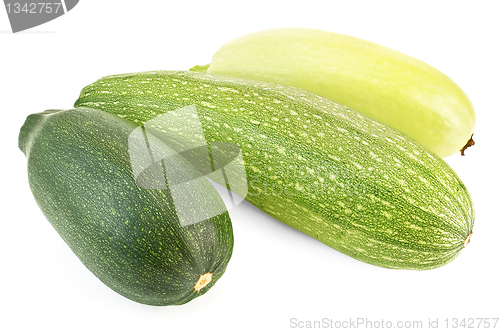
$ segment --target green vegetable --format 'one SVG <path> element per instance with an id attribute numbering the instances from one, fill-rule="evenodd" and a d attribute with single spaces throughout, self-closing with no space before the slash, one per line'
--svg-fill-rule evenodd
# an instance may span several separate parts
<path id="1" fill-rule="evenodd" d="M 54 228 L 88 269 L 113 290 L 130 299 L 144 304 L 157 305 L 183 304 L 204 293 L 221 277 L 231 256 L 233 243 L 232 228 L 227 211 L 198 222 L 181 224 L 179 212 L 174 204 L 170 185 L 155 183 L 155 166 L 152 162 L 142 173 L 133 169 L 133 163 L 142 162 L 146 166 L 148 158 L 142 158 L 140 147 L 143 137 L 141 127 L 105 112 L 87 108 L 78 109 L 50 111 L 30 115 L 21 129 L 19 139 L 19 147 L 27 157 L 30 188 L 39 206 Z M 210 205 L 223 206 L 220 196 L 205 178 L 195 188 Z M 168 152 L 169 148 L 154 137 L 148 134 L 149 153 Z M 196 172 L 179 154 L 171 158 L 186 168 L 185 172 L 196 178 Z M 204 202 L 192 201 L 193 205 L 204 205 Z"/>
<path id="2" fill-rule="evenodd" d="M 146 72 L 105 77 L 83 89 L 74 106 L 94 107 L 132 121 L 143 123 L 174 110 L 188 106 L 195 107 L 208 142 L 231 142 L 240 146 L 246 170 L 249 191 L 246 200 L 275 218 L 358 260 L 388 268 L 424 270 L 439 267 L 455 258 L 470 238 L 474 217 L 472 202 L 464 185 L 450 167 L 441 159 L 404 134 L 333 101 L 293 87 L 195 72 Z M 190 133 L 166 124 L 157 126 L 158 131 L 171 133 L 170 140 L 181 143 L 188 141 Z"/>
<path id="3" fill-rule="evenodd" d="M 475 124 L 475 113 L 471 103 L 463 91 L 448 77 L 436 69 L 416 59 L 380 45 L 349 36 L 319 30 L 296 28 L 284 28 L 262 31 L 244 36 L 231 41 L 222 46 L 214 55 L 207 72 L 210 73 L 291 85 L 322 95 L 363 113 L 404 132 L 441 157 L 449 156 L 473 144 L 472 137 Z"/>

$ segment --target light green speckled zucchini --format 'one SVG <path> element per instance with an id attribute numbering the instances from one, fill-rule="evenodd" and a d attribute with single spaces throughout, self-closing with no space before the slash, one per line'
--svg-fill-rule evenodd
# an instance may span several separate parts
<path id="1" fill-rule="evenodd" d="M 452 169 L 441 159 L 406 135 L 369 117 L 323 97 L 293 87 L 195 72 L 170 72 L 166 71 L 128 74 L 105 77 L 84 88 L 75 106 L 96 108 L 142 124 L 168 112 L 188 106 L 195 106 L 207 142 L 233 142 L 241 148 L 247 174 L 249 191 L 246 200 L 275 218 L 358 260 L 387 268 L 424 270 L 439 267 L 454 259 L 469 240 L 473 225 L 474 211 L 468 191 Z M 159 132 L 173 132 L 179 146 L 191 140 L 190 131 L 165 124 L 157 127 Z"/>

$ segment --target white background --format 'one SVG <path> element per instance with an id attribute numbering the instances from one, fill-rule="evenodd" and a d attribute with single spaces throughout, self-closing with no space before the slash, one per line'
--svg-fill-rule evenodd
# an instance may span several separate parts
<path id="1" fill-rule="evenodd" d="M 426 327 L 429 318 L 438 319 L 442 331 L 447 318 L 500 318 L 499 289 L 499 177 L 498 168 L 499 140 L 500 44 L 499 1 L 251 1 L 154 1 L 82 0 L 71 12 L 53 21 L 22 33 L 12 34 L 4 8 L 0 8 L 0 66 L 1 172 L 2 176 L 0 238 L 0 331 L 293 331 L 289 319 L 308 320 L 334 319 L 340 321 L 361 318 L 377 321 L 422 320 Z M 230 211 L 234 226 L 235 249 L 226 273 L 207 294 L 183 306 L 155 307 L 137 304 L 111 291 L 83 266 L 40 212 L 28 188 L 25 157 L 17 147 L 17 134 L 27 115 L 51 108 L 71 108 L 82 87 L 105 75 L 151 70 L 189 69 L 192 65 L 209 63 L 212 55 L 222 44 L 244 34 L 275 27 L 308 27 L 352 35 L 387 46 L 422 60 L 444 72 L 466 92 L 477 112 L 476 145 L 462 157 L 458 154 L 446 159 L 470 190 L 476 209 L 476 220 L 471 244 L 452 263 L 438 269 L 420 272 L 383 269 L 356 261 L 273 219 L 246 203 Z"/>

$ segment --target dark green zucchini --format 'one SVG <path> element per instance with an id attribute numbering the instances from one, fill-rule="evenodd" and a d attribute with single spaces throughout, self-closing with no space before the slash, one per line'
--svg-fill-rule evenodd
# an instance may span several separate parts
<path id="1" fill-rule="evenodd" d="M 49 221 L 85 266 L 114 291 L 134 301 L 151 305 L 172 305 L 183 304 L 206 292 L 223 274 L 232 253 L 233 235 L 229 216 L 219 195 L 210 183 L 203 177 L 197 183 L 197 197 L 204 197 L 205 202 L 195 201 L 189 202 L 194 206 L 209 204 L 223 208 L 221 213 L 193 223 L 182 223 L 165 178 L 163 189 L 149 189 L 138 185 L 138 179 L 133 170 L 130 138 L 137 125 L 102 111 L 86 108 L 79 108 L 71 110 L 56 110 L 30 115 L 21 129 L 18 145 L 27 157 L 29 182 L 33 194 L 39 206 Z M 150 148 L 154 143 L 157 149 L 170 149 L 148 135 Z M 144 177 L 141 183 L 156 180 L 146 171 L 138 175 Z M 196 171 L 187 166 L 195 179 Z M 182 164 L 182 157 L 176 155 L 177 161 Z"/>

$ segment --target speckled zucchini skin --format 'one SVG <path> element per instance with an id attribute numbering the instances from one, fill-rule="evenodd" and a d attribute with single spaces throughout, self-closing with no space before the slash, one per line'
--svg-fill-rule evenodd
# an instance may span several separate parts
<path id="1" fill-rule="evenodd" d="M 473 227 L 474 211 L 470 196 L 464 184 L 444 161 L 403 133 L 342 105 L 309 92 L 287 86 L 195 72 L 146 72 L 105 77 L 84 88 L 75 105 L 97 108 L 137 123 L 143 123 L 163 113 L 189 105 L 195 105 L 207 140 L 217 142 L 233 142 L 241 148 L 249 184 L 249 193 L 246 198 L 250 203 L 277 219 L 358 260 L 387 268 L 424 270 L 439 267 L 453 260 L 460 252 Z M 188 140 L 180 130 L 179 142 Z"/>
<path id="2" fill-rule="evenodd" d="M 204 221 L 183 227 L 179 224 L 169 189 L 143 189 L 136 185 L 132 172 L 128 149 L 128 137 L 136 125 L 105 112 L 86 108 L 69 110 L 49 111 L 30 115 L 21 130 L 18 145 L 27 157 L 29 182 L 33 194 L 39 206 L 49 221 L 85 266 L 114 291 L 134 301 L 151 305 L 166 305 L 183 304 L 206 292 L 224 273 L 232 252 L 233 244 L 232 226 L 227 212 Z M 198 292 L 193 289 L 197 281 L 204 273 L 213 273 L 213 281 Z M 199 189 L 206 190 L 206 199 L 221 200 L 207 180 L 207 186 Z"/>

